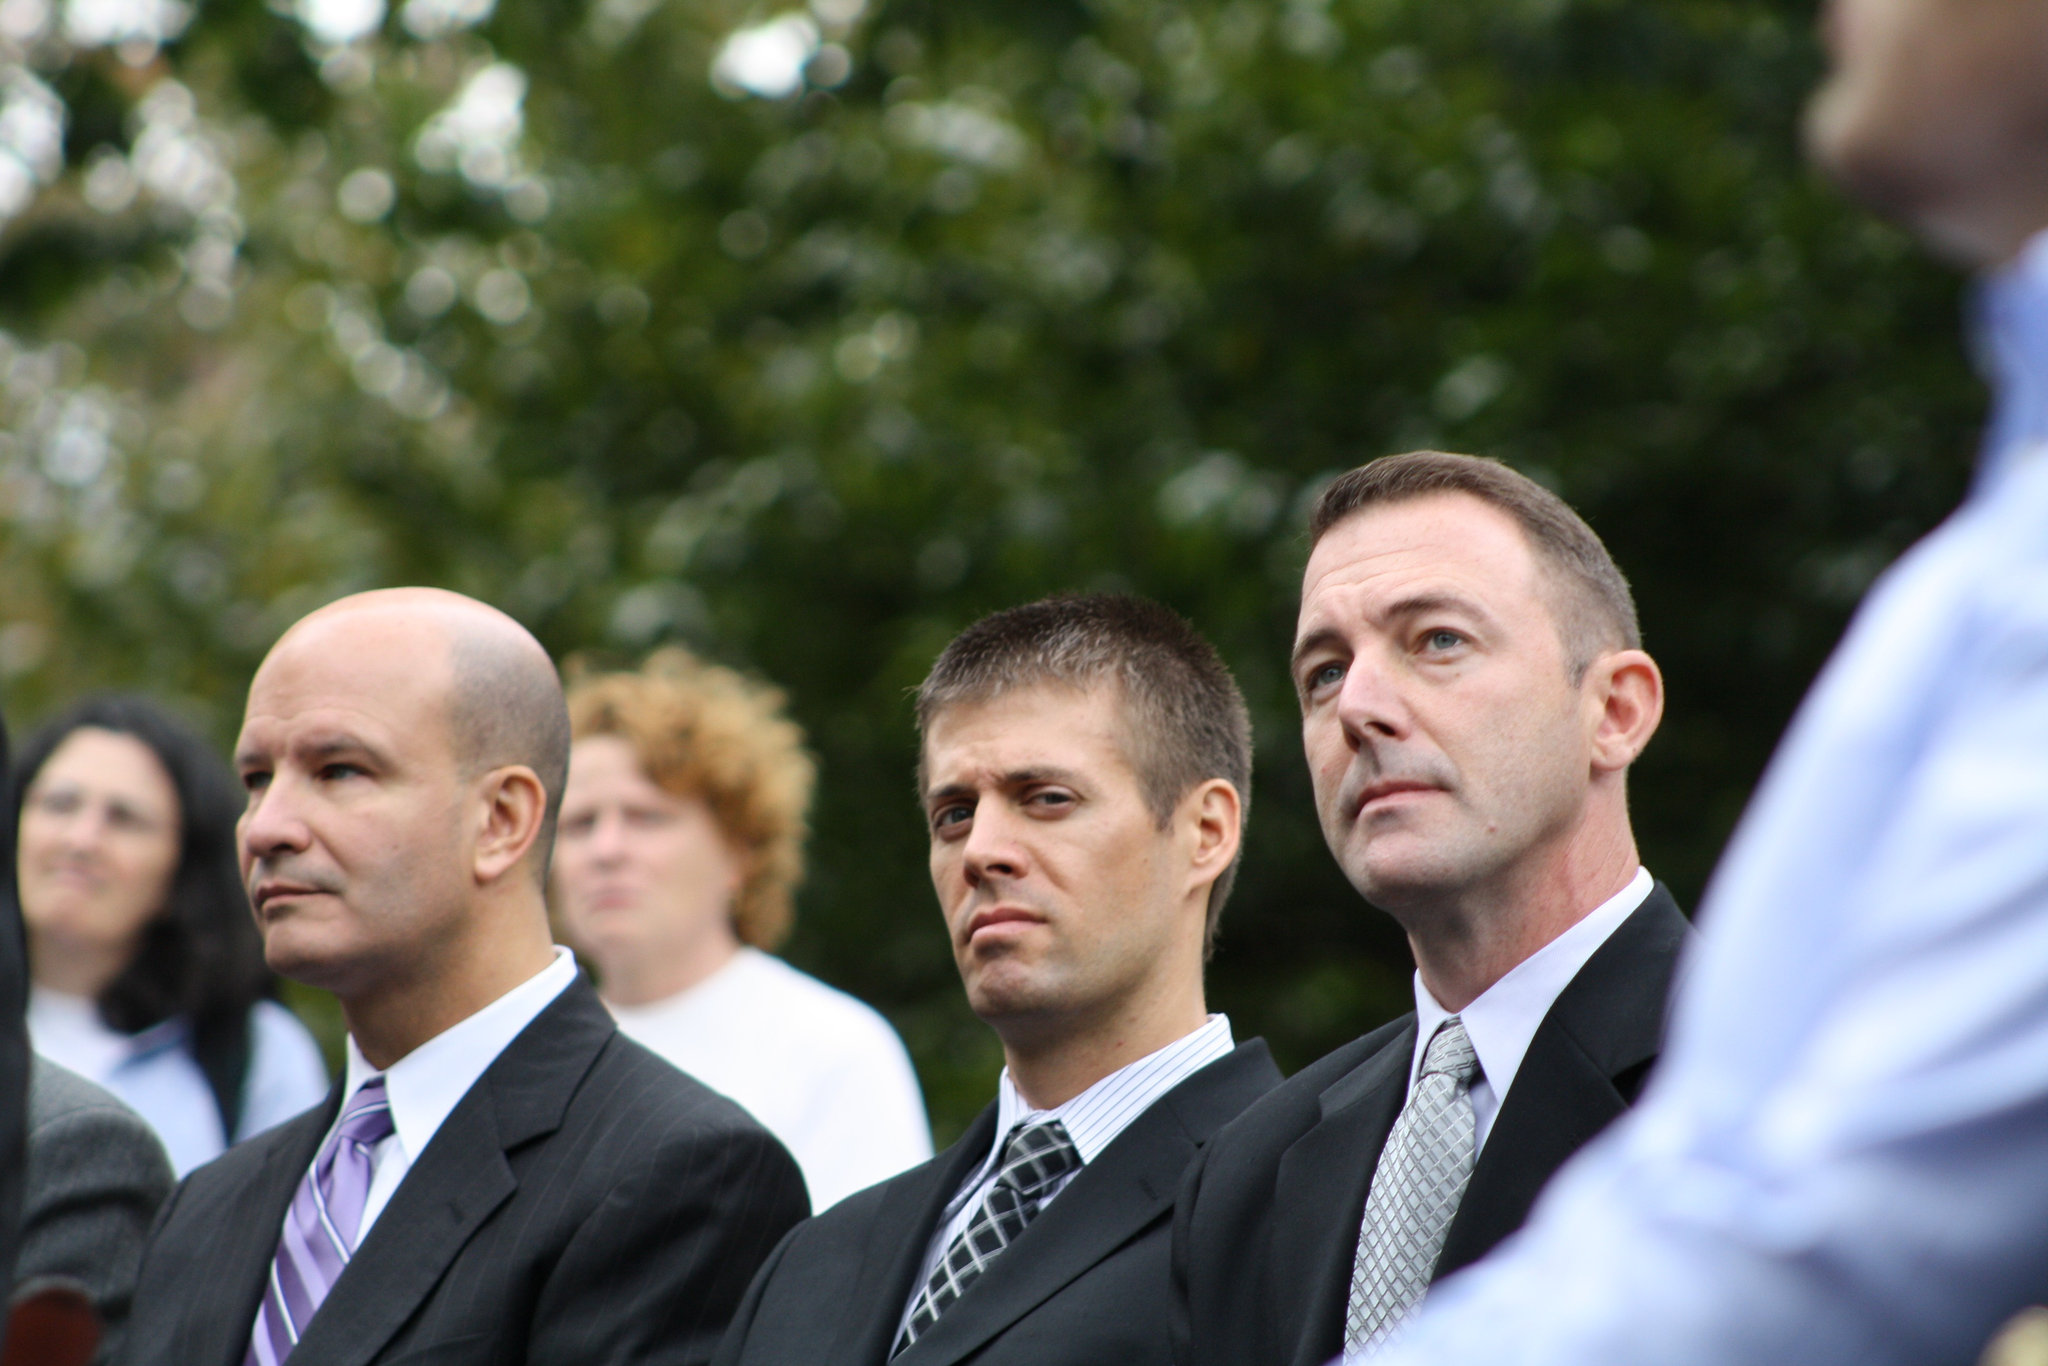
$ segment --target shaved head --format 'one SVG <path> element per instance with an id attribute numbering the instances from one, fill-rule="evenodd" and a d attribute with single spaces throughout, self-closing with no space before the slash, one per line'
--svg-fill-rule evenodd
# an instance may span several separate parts
<path id="1" fill-rule="evenodd" d="M 533 769 L 547 794 L 546 816 L 538 841 L 540 873 L 545 877 L 566 780 L 570 748 L 570 723 L 559 678 L 543 647 L 508 617 L 503 619 L 518 635 L 492 630 L 460 630 L 450 641 L 454 685 L 450 697 L 450 721 L 457 753 L 470 776 L 515 763 Z"/>
<path id="2" fill-rule="evenodd" d="M 460 594 L 433 588 L 399 588 L 352 594 L 314 612 L 291 628 L 272 651 L 280 654 L 296 637 L 351 627 L 394 630 L 418 637 L 422 645 L 437 644 L 446 668 L 446 712 L 452 749 L 466 778 L 511 765 L 528 766 L 538 777 L 546 793 L 546 815 L 537 841 L 537 873 L 545 878 L 566 779 L 570 742 L 569 719 L 557 672 L 547 652 L 523 626 L 502 611 Z"/>
<path id="3" fill-rule="evenodd" d="M 566 775 L 569 730 L 563 694 L 548 654 L 519 624 L 495 609 L 455 593 L 410 587 L 350 596 L 302 618 L 277 641 L 252 680 L 234 762 L 248 799 L 237 828 L 241 872 L 272 969 L 335 994 L 363 1055 L 380 1069 L 546 969 L 554 954 L 545 899 L 546 874 Z"/>

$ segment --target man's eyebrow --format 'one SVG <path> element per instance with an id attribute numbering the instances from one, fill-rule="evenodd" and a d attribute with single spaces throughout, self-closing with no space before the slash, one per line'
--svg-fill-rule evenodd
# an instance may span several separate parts
<path id="1" fill-rule="evenodd" d="M 296 747 L 300 753 L 312 758 L 329 758 L 339 754 L 364 754 L 376 756 L 380 753 L 377 748 L 359 737 L 344 732 L 339 734 L 313 738 Z"/>
<path id="2" fill-rule="evenodd" d="M 923 800 L 928 807 L 942 802 L 973 795 L 973 788 L 963 784 L 948 784 L 928 791 Z"/>
<path id="3" fill-rule="evenodd" d="M 302 763 L 313 766 L 340 758 L 363 758 L 377 765 L 387 764 L 390 758 L 381 748 L 349 731 L 313 736 L 289 745 L 288 752 Z M 259 766 L 275 762 L 276 749 L 265 747 L 257 749 L 245 748 L 236 754 L 237 767 Z"/>
<path id="4" fill-rule="evenodd" d="M 1014 788 L 1049 782 L 1081 787 L 1083 780 L 1082 775 L 1072 770 L 1057 766 L 1046 765 L 1009 770 L 995 776 L 995 785 L 1000 788 Z M 931 806 L 947 801 L 975 796 L 977 790 L 973 785 L 962 783 L 952 783 L 931 789 L 925 797 L 925 805 Z"/>
<path id="5" fill-rule="evenodd" d="M 1039 766 L 1008 771 L 1000 775 L 999 782 L 1003 787 L 1018 787 L 1047 782 L 1076 786 L 1081 784 L 1081 775 L 1071 770 L 1056 766 Z"/>
<path id="6" fill-rule="evenodd" d="M 1491 620 L 1490 614 L 1476 602 L 1459 594 L 1443 592 L 1418 593 L 1396 600 L 1383 609 L 1382 616 L 1387 619 L 1405 618 L 1445 610 L 1460 612 L 1482 619 Z"/>
<path id="7" fill-rule="evenodd" d="M 1302 661 L 1316 650 L 1341 642 L 1342 634 L 1333 627 L 1321 627 L 1300 638 L 1294 646 L 1290 658 L 1290 672 L 1298 669 Z"/>

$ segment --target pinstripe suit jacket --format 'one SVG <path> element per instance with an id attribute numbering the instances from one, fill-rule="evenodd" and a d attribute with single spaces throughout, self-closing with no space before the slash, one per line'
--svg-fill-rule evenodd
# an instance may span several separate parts
<path id="1" fill-rule="evenodd" d="M 578 977 L 484 1072 L 414 1163 L 290 1356 L 291 1366 L 680 1366 L 707 1361 L 756 1267 L 808 1207 L 800 1174 L 784 1149 L 743 1111 L 622 1036 L 586 981 Z M 128 1366 L 242 1366 L 287 1205 L 338 1110 L 339 1091 L 323 1106 L 243 1144 L 190 1175 L 167 1204 L 146 1254 L 121 1361 Z"/>

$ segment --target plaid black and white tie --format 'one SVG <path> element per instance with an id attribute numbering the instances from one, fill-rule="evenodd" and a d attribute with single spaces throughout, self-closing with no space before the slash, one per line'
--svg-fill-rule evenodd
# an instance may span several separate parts
<path id="1" fill-rule="evenodd" d="M 1363 1217 L 1346 1320 L 1346 1360 L 1368 1353 L 1388 1337 L 1423 1295 L 1474 1167 L 1476 1127 L 1469 1089 L 1481 1069 L 1460 1019 L 1454 1015 L 1441 1024 L 1427 1046 L 1415 1088 L 1393 1126 L 1377 1167 Z"/>
<path id="2" fill-rule="evenodd" d="M 1016 1127 L 1000 1151 L 998 1176 L 968 1226 L 949 1245 L 928 1278 L 890 1355 L 900 1353 L 931 1327 L 1035 1217 L 1051 1186 L 1082 1165 L 1080 1154 L 1060 1120 Z"/>

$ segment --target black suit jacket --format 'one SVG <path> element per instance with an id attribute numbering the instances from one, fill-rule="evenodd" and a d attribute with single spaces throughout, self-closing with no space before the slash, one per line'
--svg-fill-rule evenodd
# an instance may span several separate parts
<path id="1" fill-rule="evenodd" d="M 1186 1179 L 1176 1209 L 1172 1244 L 1174 1352 L 1180 1366 L 1322 1366 L 1341 1352 L 1350 1282 L 1367 1193 L 1384 1143 L 1406 1096 L 1416 1025 L 1412 1013 L 1330 1054 L 1273 1091 L 1216 1136 Z M 1523 1222 L 1542 1185 L 1569 1156 L 1633 1102 L 1659 1050 L 1669 983 L 1688 922 L 1660 883 L 1566 986 L 1535 1033 L 1487 1139 L 1434 1271 L 1439 1278 L 1481 1257 Z"/>
<path id="2" fill-rule="evenodd" d="M 1254 1040 L 1185 1080 L 1141 1114 L 1081 1172 L 936 1324 L 894 1360 L 901 1365 L 1058 1366 L 1062 1363 L 1143 1366 L 1167 1361 L 1165 1313 L 1169 1221 L 1174 1193 L 1189 1162 L 1214 1131 L 1281 1079 L 1263 1042 Z M 949 1202 L 995 1142 L 995 1107 L 990 1105 L 957 1143 L 928 1163 L 849 1198 L 791 1232 L 762 1268 L 716 1357 L 719 1366 L 881 1366 L 887 1360 L 932 1237 Z"/>
<path id="3" fill-rule="evenodd" d="M 760 1260 L 808 1208 L 801 1177 L 785 1150 L 743 1111 L 623 1036 L 581 976 L 503 1051 L 454 1109 L 416 1160 L 290 1356 L 292 1366 L 516 1366 L 609 1366 L 705 1362 Z M 238 1146 L 188 1177 L 165 1208 L 143 1263 L 121 1361 L 140 1366 L 241 1366 L 287 1206 L 338 1109 L 339 1091 L 323 1106 Z"/>

